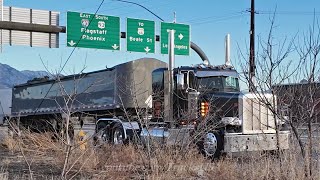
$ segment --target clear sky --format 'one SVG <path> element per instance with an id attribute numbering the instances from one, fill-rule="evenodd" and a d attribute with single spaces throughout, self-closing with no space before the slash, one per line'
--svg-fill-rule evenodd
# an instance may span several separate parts
<path id="1" fill-rule="evenodd" d="M 249 40 L 250 16 L 248 11 L 250 7 L 250 0 L 223 0 L 223 1 L 211 0 L 131 0 L 145 6 L 162 18 L 167 22 L 173 22 L 173 12 L 176 12 L 177 22 L 191 25 L 191 40 L 201 47 L 210 59 L 211 63 L 216 65 L 224 63 L 224 38 L 227 33 L 231 33 L 231 55 L 232 61 L 236 64 L 239 50 L 244 53 L 248 52 Z M 312 24 L 314 12 L 317 18 L 320 14 L 320 0 L 314 0 L 303 1 L 299 0 L 256 0 L 256 33 L 257 37 L 266 37 L 270 26 L 270 19 L 274 11 L 276 11 L 276 26 L 274 35 L 277 39 L 282 40 L 286 38 L 292 38 L 296 33 L 301 34 L 308 30 L 308 26 Z M 57 71 L 61 63 L 66 61 L 73 48 L 66 47 L 66 34 L 60 34 L 60 48 L 56 49 L 28 47 L 24 46 L 4 46 L 3 52 L 0 55 L 0 63 L 5 63 L 19 70 L 43 70 L 45 69 L 40 60 L 40 56 L 48 67 L 50 71 Z M 117 64 L 143 57 L 154 57 L 168 62 L 168 55 L 160 55 L 159 43 L 156 43 L 156 54 L 149 54 L 133 52 L 126 52 L 124 47 L 125 41 L 122 39 L 122 49 L 119 53 L 108 50 L 104 50 L 77 48 L 68 62 L 64 70 L 64 74 L 70 74 L 73 72 L 78 72 L 86 65 L 85 72 L 102 69 L 106 66 L 110 67 Z M 66 26 L 66 11 L 73 11 L 94 13 L 102 0 L 4 0 L 4 5 L 18 7 L 56 11 L 60 12 L 60 26 Z M 118 16 L 121 18 L 121 31 L 125 31 L 125 17 L 138 18 L 152 20 L 156 21 L 156 34 L 159 34 L 160 24 L 160 20 L 142 8 L 131 4 L 127 4 L 111 0 L 105 0 L 98 14 Z M 190 56 L 176 56 L 176 65 L 187 65 L 201 63 L 201 59 L 192 50 Z"/>

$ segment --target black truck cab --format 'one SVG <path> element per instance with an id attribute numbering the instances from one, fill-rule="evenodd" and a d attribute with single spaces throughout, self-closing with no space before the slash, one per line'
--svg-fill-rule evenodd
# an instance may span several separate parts
<path id="1" fill-rule="evenodd" d="M 198 65 L 196 66 L 184 66 L 174 69 L 173 74 L 174 78 L 173 101 L 173 117 L 177 123 L 184 124 L 197 123 L 206 119 L 209 124 L 221 124 L 221 120 L 225 117 L 238 117 L 238 98 L 240 93 L 239 82 L 239 75 L 233 67 L 224 65 L 220 66 L 212 66 Z M 166 89 L 168 76 L 167 74 L 168 70 L 165 68 L 160 68 L 153 71 L 152 76 L 153 102 L 153 116 L 156 118 L 164 118 L 165 107 L 166 105 L 164 96 L 168 93 Z"/>

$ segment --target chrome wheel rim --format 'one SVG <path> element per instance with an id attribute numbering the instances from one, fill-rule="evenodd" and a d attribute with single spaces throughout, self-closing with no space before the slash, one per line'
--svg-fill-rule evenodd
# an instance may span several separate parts
<path id="1" fill-rule="evenodd" d="M 123 144 L 123 137 L 121 131 L 118 129 L 116 129 L 114 133 L 113 140 L 114 144 Z"/>
<path id="2" fill-rule="evenodd" d="M 204 151 L 207 156 L 213 156 L 215 153 L 217 149 L 217 139 L 215 135 L 213 134 L 215 133 L 207 133 L 204 139 L 204 144 L 203 142 L 204 147 Z"/>
<path id="3" fill-rule="evenodd" d="M 108 136 L 106 132 L 104 130 L 101 137 L 101 138 L 103 142 L 108 142 Z"/>

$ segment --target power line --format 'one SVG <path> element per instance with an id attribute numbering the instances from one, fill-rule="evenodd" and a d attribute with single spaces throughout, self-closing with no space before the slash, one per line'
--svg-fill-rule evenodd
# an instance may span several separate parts
<path id="1" fill-rule="evenodd" d="M 116 1 L 127 3 L 136 5 L 141 7 L 149 12 L 155 16 L 162 21 L 165 21 L 163 19 L 154 13 L 150 10 L 144 6 L 138 3 L 133 2 L 124 0 L 113 0 Z"/>
<path id="2" fill-rule="evenodd" d="M 320 12 L 314 11 L 270 11 L 262 10 L 258 10 L 257 9 L 256 14 L 266 15 L 271 14 L 286 15 L 313 15 L 311 16 L 316 15 L 320 15 Z"/>
<path id="3" fill-rule="evenodd" d="M 122 5 L 119 7 L 108 9 L 106 9 L 100 12 L 112 11 L 126 8 L 132 6 L 130 5 Z M 147 0 L 143 1 L 139 2 L 139 3 L 143 3 L 150 2 L 150 0 Z M 114 2 L 116 0 L 111 0 L 111 2 Z"/>
<path id="4" fill-rule="evenodd" d="M 184 22 L 188 22 L 190 23 L 202 21 L 209 20 L 209 21 L 215 19 L 219 19 L 228 17 L 236 15 L 242 14 L 246 11 L 236 11 L 238 12 L 234 12 L 226 14 L 222 16 L 215 16 L 199 17 L 193 18 L 189 20 L 188 20 Z"/>
<path id="5" fill-rule="evenodd" d="M 113 11 L 116 10 L 123 9 L 131 6 L 129 5 L 122 5 L 122 6 L 111 8 L 104 9 L 103 11 L 100 10 L 100 12 Z M 73 11 L 84 11 L 93 7 L 87 7 L 85 8 L 76 9 Z M 68 12 L 68 11 L 64 11 L 60 14 L 63 16 L 66 15 L 64 14 Z M 144 1 L 140 2 L 143 3 L 151 1 L 152 0 L 146 0 Z M 114 0 L 108 0 L 112 3 L 114 3 Z"/>
<path id="6" fill-rule="evenodd" d="M 241 11 L 232 13 L 231 12 L 229 16 L 219 16 L 221 17 L 213 16 L 203 17 L 194 18 L 190 20 L 184 21 L 190 23 L 191 23 L 194 25 L 198 25 L 207 24 L 215 22 L 227 20 L 242 17 L 248 15 L 247 11 L 250 13 L 250 9 L 249 11 L 248 10 L 246 11 Z M 259 10 L 255 10 L 255 14 L 260 15 L 268 15 L 272 14 L 281 15 L 304 15 L 309 16 L 320 15 L 320 12 L 314 11 L 273 11 Z"/>
<path id="7" fill-rule="evenodd" d="M 156 5 L 156 8 L 163 7 L 164 7 L 173 3 L 173 1 L 170 1 L 170 2 L 158 5 Z M 129 12 L 121 13 L 118 15 L 123 15 L 135 13 L 140 12 L 142 11 L 131 11 Z M 150 9 L 150 5 L 148 8 L 149 10 L 153 10 L 153 6 L 152 5 Z"/>
<path id="8" fill-rule="evenodd" d="M 201 22 L 191 24 L 194 25 L 198 25 L 207 24 L 215 22 L 223 21 L 236 18 L 247 16 L 247 14 L 238 14 L 240 15 L 235 15 L 224 17 L 214 19 Z"/>
<path id="9" fill-rule="evenodd" d="M 250 13 L 250 9 L 249 11 L 240 11 L 232 13 L 231 13 L 227 16 L 215 16 L 201 17 L 195 18 L 185 21 L 186 22 L 191 23 L 194 25 L 198 25 L 207 24 L 215 22 L 227 20 L 245 16 L 248 15 L 249 15 L 248 12 Z M 255 10 L 255 14 L 260 15 L 267 15 L 271 14 L 282 15 L 307 15 L 309 16 L 320 15 L 320 12 L 314 11 L 271 11 L 259 10 Z"/>

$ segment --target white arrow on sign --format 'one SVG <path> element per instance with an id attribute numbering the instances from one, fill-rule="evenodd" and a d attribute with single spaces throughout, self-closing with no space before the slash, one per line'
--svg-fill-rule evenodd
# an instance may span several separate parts
<path id="1" fill-rule="evenodd" d="M 180 40 L 183 39 L 184 36 L 180 33 L 178 36 Z"/>
<path id="2" fill-rule="evenodd" d="M 113 49 L 117 49 L 119 46 L 116 45 L 118 44 L 114 44 L 112 47 Z"/>
<path id="3" fill-rule="evenodd" d="M 72 40 L 69 42 L 67 43 L 71 46 L 74 46 L 76 43 Z"/>
<path id="4" fill-rule="evenodd" d="M 143 49 L 148 53 L 151 49 L 150 50 L 148 46 L 145 48 Z"/>

